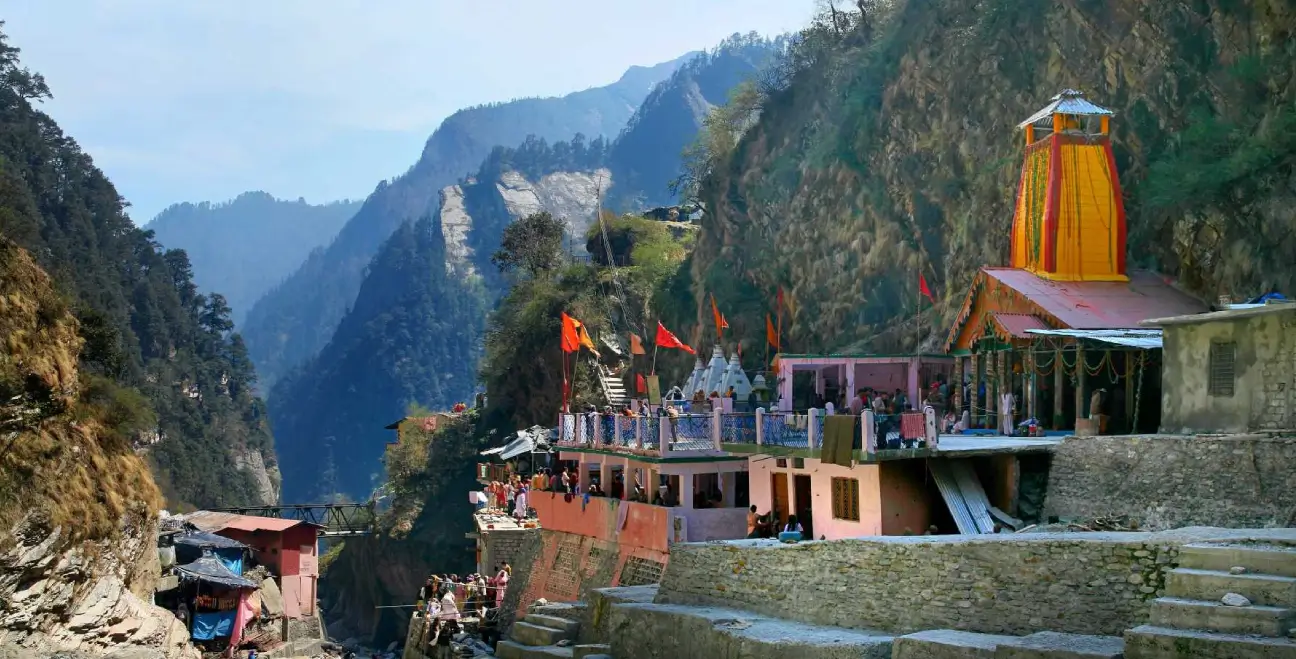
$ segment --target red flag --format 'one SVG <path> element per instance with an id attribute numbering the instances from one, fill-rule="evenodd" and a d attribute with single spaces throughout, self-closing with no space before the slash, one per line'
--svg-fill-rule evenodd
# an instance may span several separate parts
<path id="1" fill-rule="evenodd" d="M 776 311 L 781 311 L 783 304 L 784 300 L 784 296 L 782 287 L 781 286 L 777 288 L 776 305 Z"/>
<path id="2" fill-rule="evenodd" d="M 636 374 L 636 392 L 641 394 L 646 392 L 646 383 L 645 379 L 642 374 Z"/>
<path id="3" fill-rule="evenodd" d="M 767 343 L 774 348 L 776 352 L 779 350 L 779 338 L 774 326 L 774 324 L 769 314 L 767 314 L 767 328 L 766 326 L 767 334 Z"/>
<path id="4" fill-rule="evenodd" d="M 569 353 L 578 351 L 581 345 L 581 341 L 578 332 L 580 328 L 580 323 L 570 316 L 563 312 L 561 316 L 562 320 L 561 343 L 563 352 Z"/>
<path id="5" fill-rule="evenodd" d="M 659 321 L 655 340 L 656 348 L 675 348 L 683 350 L 691 354 L 696 354 L 694 349 L 680 341 L 675 335 L 665 328 L 663 324 Z"/>
<path id="6" fill-rule="evenodd" d="M 919 283 L 920 293 L 927 298 L 935 305 L 934 297 L 924 277 L 920 272 L 919 277 Z"/>

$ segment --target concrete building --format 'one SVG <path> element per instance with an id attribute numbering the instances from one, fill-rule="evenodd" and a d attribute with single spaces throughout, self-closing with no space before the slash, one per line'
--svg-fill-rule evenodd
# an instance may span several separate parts
<path id="1" fill-rule="evenodd" d="M 1162 328 L 1164 349 L 1161 430 L 1166 433 L 1197 434 L 1290 430 L 1296 427 L 1296 303 L 1276 303 L 1257 307 L 1149 320 L 1145 325 Z"/>
<path id="2" fill-rule="evenodd" d="M 257 563 L 268 567 L 278 580 L 283 597 L 285 617 L 300 618 L 313 616 L 316 610 L 318 571 L 318 538 L 320 526 L 297 520 L 261 517 L 209 511 L 198 511 L 187 516 L 186 520 L 202 530 L 242 542 L 250 548 Z"/>

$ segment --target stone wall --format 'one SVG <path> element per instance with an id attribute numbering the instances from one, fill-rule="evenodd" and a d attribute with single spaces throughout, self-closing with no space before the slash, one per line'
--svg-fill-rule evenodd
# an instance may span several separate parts
<path id="1" fill-rule="evenodd" d="M 1045 630 L 1113 636 L 1147 621 L 1152 600 L 1162 593 L 1165 573 L 1177 565 L 1178 548 L 1189 541 L 1245 536 L 1244 532 L 1198 528 L 1159 533 L 1013 534 L 978 536 L 883 537 L 785 544 L 770 540 L 747 540 L 675 546 L 657 596 L 657 603 L 730 607 L 807 623 L 905 634 L 926 629 L 956 629 L 987 633 L 1024 634 Z"/>
<path id="2" fill-rule="evenodd" d="M 532 540 L 532 536 L 539 537 L 539 529 L 509 529 L 511 530 L 478 531 L 484 538 L 484 551 L 482 557 L 482 568 L 487 574 L 492 575 L 496 572 L 496 566 L 501 563 L 507 563 L 516 570 L 519 564 L 519 560 Z"/>
<path id="3" fill-rule="evenodd" d="M 1263 436 L 1139 436 L 1067 438 L 1052 455 L 1045 514 L 1065 518 L 1089 518 L 1110 514 L 1125 515 L 1138 522 L 1142 530 L 1158 530 L 1195 525 L 1246 528 L 1291 526 L 1296 520 L 1296 439 Z"/>

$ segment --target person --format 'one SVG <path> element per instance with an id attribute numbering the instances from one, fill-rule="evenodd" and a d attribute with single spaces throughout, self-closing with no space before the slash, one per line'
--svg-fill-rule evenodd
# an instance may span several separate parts
<path id="1" fill-rule="evenodd" d="M 858 416 L 863 413 L 865 402 L 865 393 L 863 389 L 859 389 L 856 393 L 856 397 L 852 398 L 849 404 L 849 409 L 852 416 Z"/>
<path id="2" fill-rule="evenodd" d="M 1010 390 L 1005 390 L 1001 397 L 1001 404 L 1000 408 L 1001 416 L 1001 430 L 1005 436 L 1011 436 L 1014 434 L 1013 413 L 1013 409 L 1015 405 L 1015 399 L 1013 394 Z"/>
<path id="3" fill-rule="evenodd" d="M 797 515 L 791 513 L 788 517 L 788 522 L 783 530 L 785 532 L 791 532 L 802 533 L 804 532 L 802 527 L 798 520 Z"/>
<path id="4" fill-rule="evenodd" d="M 496 585 L 496 596 L 495 605 L 497 608 L 502 606 L 503 601 L 506 591 L 511 571 L 507 563 L 502 563 L 495 577 Z"/>
<path id="5" fill-rule="evenodd" d="M 512 569 L 510 564 L 506 561 L 502 562 L 503 568 L 507 575 L 511 578 L 512 574 Z"/>
<path id="6" fill-rule="evenodd" d="M 616 499 L 624 499 L 625 490 L 624 483 L 624 478 L 622 474 L 618 474 L 614 476 L 613 483 L 610 490 L 610 497 Z"/>
<path id="7" fill-rule="evenodd" d="M 602 490 L 598 479 L 591 479 L 591 483 L 588 491 L 590 496 L 594 496 L 599 497 L 604 496 L 604 492 Z"/>
<path id="8" fill-rule="evenodd" d="M 514 515 L 517 520 L 521 521 L 527 517 L 527 489 L 523 487 L 519 489 L 515 502 Z"/>
<path id="9" fill-rule="evenodd" d="M 565 467 L 560 474 L 562 491 L 569 494 L 572 492 L 571 487 L 571 479 Z"/>
<path id="10" fill-rule="evenodd" d="M 906 393 L 902 389 L 897 388 L 894 395 L 895 407 L 897 412 L 902 412 L 908 409 L 908 402 Z"/>
<path id="11" fill-rule="evenodd" d="M 735 399 L 736 395 L 735 388 L 731 385 L 727 390 L 724 397 L 731 399 Z"/>
<path id="12" fill-rule="evenodd" d="M 756 505 L 751 505 L 747 514 L 747 538 L 757 538 L 757 527 L 759 519 Z"/>

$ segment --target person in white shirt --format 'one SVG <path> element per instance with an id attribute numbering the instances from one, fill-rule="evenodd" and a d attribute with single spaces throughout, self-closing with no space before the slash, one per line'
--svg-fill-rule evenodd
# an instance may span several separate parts
<path id="1" fill-rule="evenodd" d="M 793 514 L 788 516 L 788 523 L 785 525 L 784 532 L 791 532 L 804 533 L 803 528 L 795 514 Z"/>
<path id="2" fill-rule="evenodd" d="M 1003 434 L 1009 436 L 1013 435 L 1014 429 L 1013 409 L 1015 405 L 1015 399 L 1011 391 L 1005 391 L 1001 397 L 1001 405 L 1000 409 L 1002 426 L 1001 430 Z"/>

